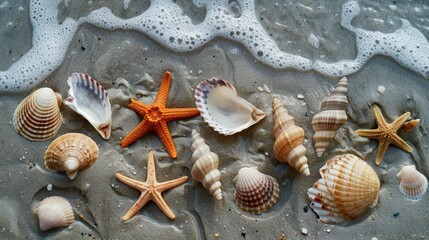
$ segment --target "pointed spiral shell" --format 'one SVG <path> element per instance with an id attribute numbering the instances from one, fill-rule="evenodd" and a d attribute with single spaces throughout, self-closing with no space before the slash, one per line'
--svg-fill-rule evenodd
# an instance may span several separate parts
<path id="1" fill-rule="evenodd" d="M 209 146 L 205 142 L 205 141 L 194 128 L 192 131 L 192 144 L 191 149 L 193 152 L 192 157 L 193 165 L 191 173 L 194 178 L 203 184 L 204 187 L 218 200 L 222 199 L 221 185 L 220 180 L 221 174 L 218 169 L 219 161 L 218 155 L 210 150 Z"/>
<path id="2" fill-rule="evenodd" d="M 86 135 L 78 133 L 69 133 L 59 137 L 52 142 L 48 147 L 45 153 L 45 166 L 48 170 L 55 171 L 65 171 L 70 179 L 74 179 L 78 171 L 88 167 L 94 163 L 98 156 L 99 151 L 98 147 L 94 141 Z"/>
<path id="3" fill-rule="evenodd" d="M 310 175 L 309 167 L 307 163 L 308 161 L 305 155 L 306 153 L 306 149 L 303 145 L 304 139 L 304 130 L 300 127 L 296 126 L 294 118 L 288 114 L 287 110 L 283 106 L 281 102 L 278 98 L 274 98 L 272 103 L 274 116 L 274 120 L 273 133 L 276 139 L 273 147 L 275 156 L 276 159 L 282 162 L 287 163 L 306 176 Z"/>
<path id="4" fill-rule="evenodd" d="M 330 142 L 335 136 L 339 128 L 345 124 L 347 120 L 347 116 L 345 111 L 347 108 L 348 101 L 347 100 L 347 78 L 343 77 L 336 86 L 332 93 L 322 101 L 320 112 L 313 117 L 312 124 L 314 131 L 313 140 L 315 149 L 318 157 L 320 157 L 323 153 Z"/>
<path id="5" fill-rule="evenodd" d="M 54 136 L 59 131 L 62 121 L 62 117 L 60 111 L 61 99 L 61 95 L 55 93 L 52 89 L 44 87 L 37 90 L 28 96 L 19 104 L 14 113 L 13 118 L 13 125 L 18 133 L 30 141 L 44 141 Z"/>
<path id="6" fill-rule="evenodd" d="M 36 208 L 37 213 L 39 221 L 39 226 L 41 231 L 45 231 L 53 228 L 60 227 L 64 227 L 69 225 L 73 223 L 75 219 L 72 207 L 68 200 L 61 197 L 55 196 L 51 196 L 53 197 L 48 197 L 42 200 Z"/>
<path id="7" fill-rule="evenodd" d="M 400 183 L 399 188 L 401 193 L 408 199 L 413 200 L 417 200 L 421 199 L 426 192 L 428 187 L 428 181 L 426 177 L 416 169 L 415 165 L 411 165 L 407 166 L 403 166 L 400 171 L 397 175 L 398 180 L 399 179 Z"/>

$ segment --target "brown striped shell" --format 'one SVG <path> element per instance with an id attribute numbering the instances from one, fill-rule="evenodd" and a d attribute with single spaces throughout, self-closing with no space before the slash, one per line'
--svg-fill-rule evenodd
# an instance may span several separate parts
<path id="1" fill-rule="evenodd" d="M 19 104 L 14 113 L 13 118 L 13 125 L 18 133 L 30 141 L 44 141 L 54 136 L 59 130 L 62 123 L 62 117 L 60 111 L 60 107 L 62 98 L 60 94 L 56 93 L 50 88 L 45 87 L 37 90 L 28 96 Z"/>
<path id="2" fill-rule="evenodd" d="M 70 179 L 74 179 L 78 171 L 88 167 L 92 165 L 98 157 L 99 150 L 97 145 L 92 139 L 85 135 L 80 133 L 69 133 L 59 137 L 52 142 L 48 147 L 45 153 L 45 166 L 48 170 L 53 171 L 65 171 Z"/>
<path id="3" fill-rule="evenodd" d="M 72 207 L 68 200 L 61 197 L 55 196 L 51 196 L 53 197 L 48 197 L 44 199 L 40 202 L 36 208 L 37 213 L 39 221 L 39 226 L 41 231 L 45 231 L 54 228 L 61 227 L 65 227 L 73 223 L 75 219 Z"/>
<path id="4" fill-rule="evenodd" d="M 414 200 L 420 200 L 426 192 L 428 187 L 428 181 L 426 177 L 416 169 L 415 165 L 411 165 L 407 166 L 403 166 L 400 171 L 397 175 L 398 180 L 399 179 L 400 183 L 399 187 L 400 191 L 407 199 Z"/>
<path id="5" fill-rule="evenodd" d="M 243 210 L 254 214 L 258 214 L 271 208 L 277 201 L 279 197 L 279 186 L 276 180 L 272 177 L 268 175 L 261 173 L 254 167 L 245 167 L 240 169 L 237 175 L 234 180 L 235 185 L 236 189 L 234 193 L 234 199 L 237 205 Z"/>

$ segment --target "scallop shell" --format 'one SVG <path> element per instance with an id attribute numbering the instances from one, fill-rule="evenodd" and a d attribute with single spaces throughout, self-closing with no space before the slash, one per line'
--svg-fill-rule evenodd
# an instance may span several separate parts
<path id="1" fill-rule="evenodd" d="M 365 162 L 356 156 L 351 154 L 346 154 L 332 157 L 320 170 L 321 178 L 306 192 L 311 200 L 311 206 L 318 216 L 320 221 L 324 223 L 340 223 L 354 219 L 365 212 L 370 206 L 374 206 L 377 202 L 380 185 L 379 178 L 373 169 Z"/>
<path id="2" fill-rule="evenodd" d="M 255 124 L 265 117 L 266 114 L 244 99 L 238 96 L 234 87 L 228 82 L 220 79 L 212 78 L 199 83 L 195 91 L 195 101 L 198 109 L 206 122 L 218 132 L 225 135 L 231 135 L 241 131 Z"/>
<path id="3" fill-rule="evenodd" d="M 70 88 L 68 92 L 68 97 L 64 100 L 65 104 L 81 115 L 90 122 L 90 123 L 101 135 L 105 139 L 109 139 L 111 134 L 112 116 L 111 107 L 108 94 L 106 90 L 94 79 L 86 74 L 80 73 L 73 73 L 68 79 L 67 81 Z"/>
<path id="4" fill-rule="evenodd" d="M 62 117 L 60 111 L 60 107 L 62 98 L 60 94 L 56 93 L 50 88 L 45 87 L 37 90 L 28 96 L 19 104 L 14 113 L 13 118 L 13 125 L 18 133 L 30 141 L 44 141 L 54 136 L 59 131 L 62 121 Z"/>
<path id="5" fill-rule="evenodd" d="M 287 163 L 306 176 L 310 175 L 309 167 L 307 163 L 308 161 L 305 155 L 306 153 L 306 149 L 303 145 L 304 141 L 304 130 L 300 127 L 296 126 L 294 118 L 288 114 L 287 110 L 283 106 L 281 102 L 278 98 L 274 98 L 272 103 L 273 107 L 274 119 L 273 133 L 276 139 L 273 148 L 274 150 L 275 158 L 281 162 Z"/>
<path id="6" fill-rule="evenodd" d="M 272 177 L 268 175 L 261 173 L 254 167 L 244 167 L 239 170 L 238 174 L 234 180 L 235 185 L 236 189 L 234 193 L 234 199 L 237 205 L 243 210 L 251 213 L 258 214 L 271 208 L 277 201 L 279 197 L 279 186 L 276 180 Z"/>
<path id="7" fill-rule="evenodd" d="M 426 177 L 421 173 L 417 171 L 415 165 L 403 166 L 397 175 L 400 182 L 399 188 L 401 193 L 408 199 L 413 200 L 417 200 L 421 199 L 426 192 L 428 187 L 428 181 Z"/>
<path id="8" fill-rule="evenodd" d="M 330 142 L 335 136 L 339 128 L 345 124 L 347 120 L 347 116 L 345 111 L 347 108 L 348 101 L 347 100 L 347 78 L 343 77 L 336 86 L 336 87 L 331 94 L 322 101 L 321 108 L 320 112 L 313 117 L 312 124 L 313 128 L 315 132 L 313 136 L 313 140 L 315 149 L 318 157 L 320 157 L 323 153 Z"/>
<path id="9" fill-rule="evenodd" d="M 74 179 L 78 171 L 88 167 L 94 163 L 98 156 L 99 150 L 96 144 L 92 139 L 87 136 L 83 134 L 77 133 L 69 133 L 64 135 L 63 135 L 53 141 L 48 147 L 45 153 L 45 166 L 48 170 L 55 171 L 65 171 L 70 179 Z"/>
<path id="10" fill-rule="evenodd" d="M 36 210 L 38 216 L 40 229 L 41 231 L 45 231 L 53 228 L 60 227 L 64 227 L 69 225 L 73 223 L 75 219 L 72 207 L 68 200 L 61 197 L 55 196 L 51 196 L 53 197 L 48 197 L 42 200 L 37 207 Z"/>
<path id="11" fill-rule="evenodd" d="M 192 144 L 191 149 L 193 153 L 192 156 L 193 165 L 191 173 L 194 178 L 200 182 L 202 182 L 203 186 L 218 200 L 222 199 L 221 185 L 220 180 L 221 174 L 218 169 L 219 161 L 218 155 L 210 150 L 209 146 L 205 142 L 205 141 L 194 128 L 192 131 Z"/>

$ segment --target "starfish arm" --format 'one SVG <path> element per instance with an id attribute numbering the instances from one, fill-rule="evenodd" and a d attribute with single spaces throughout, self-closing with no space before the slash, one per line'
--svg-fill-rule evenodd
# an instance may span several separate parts
<path id="1" fill-rule="evenodd" d="M 154 159 L 154 154 L 152 150 L 148 152 L 147 169 L 147 181 L 150 186 L 154 186 L 157 182 L 156 177 L 156 173 Z"/>
<path id="2" fill-rule="evenodd" d="M 378 129 L 364 129 L 360 130 L 356 130 L 355 133 L 360 136 L 363 137 L 372 138 L 376 138 L 384 131 L 382 131 Z"/>
<path id="3" fill-rule="evenodd" d="M 403 126 L 403 125 L 406 121 L 410 115 L 410 112 L 407 112 L 405 113 L 396 119 L 390 124 L 394 127 L 394 131 L 396 131 Z"/>
<path id="4" fill-rule="evenodd" d="M 412 152 L 413 150 L 404 140 L 397 135 L 395 135 L 397 134 L 393 135 L 392 140 L 392 144 L 393 144 L 399 148 L 407 152 Z"/>
<path id="5" fill-rule="evenodd" d="M 156 97 L 153 103 L 153 105 L 160 107 L 165 107 L 168 99 L 168 95 L 171 83 L 171 75 L 169 71 L 166 71 L 165 73 L 158 92 Z"/>
<path id="6" fill-rule="evenodd" d="M 128 106 L 128 107 L 137 112 L 142 116 L 144 116 L 147 112 L 148 111 L 150 106 L 141 102 L 140 102 L 137 100 L 132 98 L 131 101 L 131 102 Z"/>
<path id="7" fill-rule="evenodd" d="M 379 144 L 376 157 L 376 165 L 379 165 L 382 161 L 384 156 L 387 151 L 388 147 L 390 143 L 391 142 L 389 142 L 385 140 L 379 140 Z"/>
<path id="8" fill-rule="evenodd" d="M 133 143 L 144 135 L 151 131 L 153 126 L 150 123 L 147 119 L 144 119 L 141 123 L 126 136 L 121 142 L 121 147 L 124 148 L 128 146 Z"/>
<path id="9" fill-rule="evenodd" d="M 175 146 L 173 140 L 169 131 L 167 125 L 165 121 L 160 121 L 159 124 L 155 125 L 154 129 L 160 138 L 165 148 L 169 154 L 172 158 L 176 158 L 177 156 L 177 154 Z"/>
<path id="10" fill-rule="evenodd" d="M 153 197 L 152 201 L 153 200 L 164 213 L 166 216 L 173 220 L 175 219 L 175 215 L 171 210 L 167 204 L 162 197 L 160 192 L 156 191 L 154 191 Z"/>
<path id="11" fill-rule="evenodd" d="M 374 105 L 373 108 L 373 110 L 376 122 L 379 128 L 388 128 L 388 124 L 385 120 L 381 112 L 380 108 L 376 105 Z"/>
<path id="12" fill-rule="evenodd" d="M 200 115 L 200 113 L 198 109 L 196 108 L 169 108 L 167 109 L 163 109 L 162 111 L 163 119 L 167 122 L 174 120 L 178 120 L 183 119 L 194 117 Z"/>
<path id="13" fill-rule="evenodd" d="M 166 190 L 174 188 L 188 181 L 188 176 L 183 176 L 183 177 L 160 183 L 158 183 L 157 187 L 156 185 L 156 189 L 160 192 L 162 192 Z"/>
<path id="14" fill-rule="evenodd" d="M 145 191 L 144 193 L 143 191 L 140 197 L 136 202 L 122 218 L 123 221 L 127 221 L 128 220 L 138 213 L 143 206 L 150 200 L 151 200 L 151 195 L 149 191 Z"/>
<path id="15" fill-rule="evenodd" d="M 144 182 L 141 182 L 131 178 L 127 177 L 126 176 L 119 173 L 116 173 L 115 175 L 117 179 L 126 185 L 133 188 L 138 190 L 140 191 L 144 191 L 148 189 L 148 185 Z"/>

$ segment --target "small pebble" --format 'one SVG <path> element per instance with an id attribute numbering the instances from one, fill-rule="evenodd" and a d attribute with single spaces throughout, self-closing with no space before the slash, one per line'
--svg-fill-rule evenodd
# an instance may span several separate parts
<path id="1" fill-rule="evenodd" d="M 298 93 L 297 98 L 301 100 L 304 99 L 304 95 L 300 94 L 299 95 Z"/>
<path id="2" fill-rule="evenodd" d="M 256 88 L 259 89 L 257 90 L 261 92 L 265 90 L 261 87 Z"/>
<path id="3" fill-rule="evenodd" d="M 308 234 L 308 230 L 306 228 L 302 228 L 301 231 L 301 232 L 303 235 L 307 235 Z"/>
<path id="4" fill-rule="evenodd" d="M 331 232 L 331 229 L 327 229 L 326 232 L 329 233 Z"/>
<path id="5" fill-rule="evenodd" d="M 271 93 L 271 91 L 267 85 L 265 83 L 264 85 L 264 89 L 267 93 Z"/>
<path id="6" fill-rule="evenodd" d="M 304 212 L 308 212 L 308 205 L 307 205 L 303 207 Z"/>
<path id="7" fill-rule="evenodd" d="M 371 240 L 379 240 L 375 237 L 372 237 Z"/>
<path id="8" fill-rule="evenodd" d="M 219 238 L 220 236 L 220 234 L 219 233 L 215 233 L 214 236 L 215 238 Z"/>
<path id="9" fill-rule="evenodd" d="M 47 190 L 50 191 L 52 190 L 52 184 L 48 184 L 47 186 Z"/>
<path id="10" fill-rule="evenodd" d="M 378 92 L 383 95 L 385 91 L 385 87 L 381 85 L 379 85 L 377 89 Z"/>
<path id="11" fill-rule="evenodd" d="M 393 213 L 394 218 L 395 217 L 398 217 L 400 213 L 398 212 L 397 212 Z"/>

